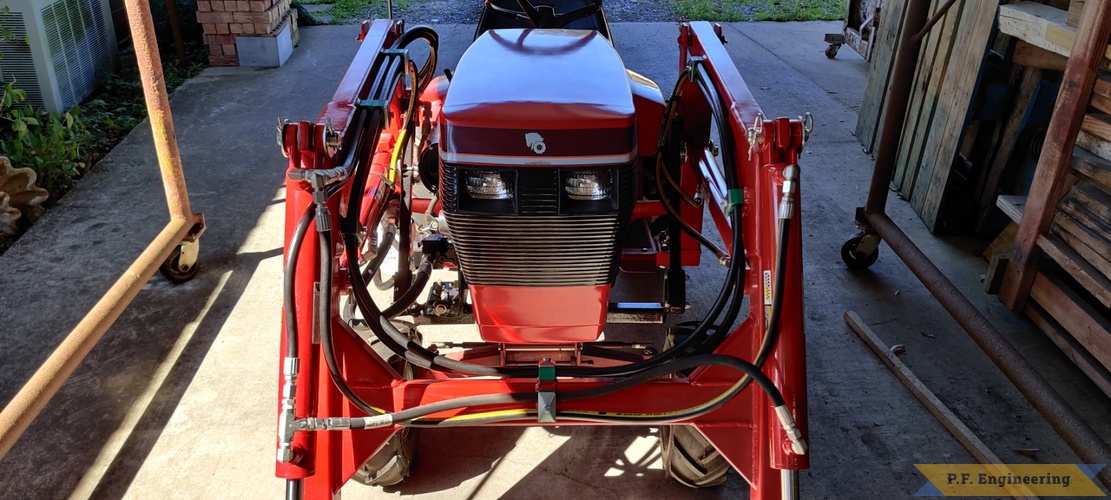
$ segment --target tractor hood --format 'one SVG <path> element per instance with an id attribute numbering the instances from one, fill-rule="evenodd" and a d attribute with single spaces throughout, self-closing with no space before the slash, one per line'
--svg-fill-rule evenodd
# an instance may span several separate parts
<path id="1" fill-rule="evenodd" d="M 445 162 L 496 165 L 607 165 L 628 164 L 636 158 L 635 109 L 626 71 L 620 58 L 608 41 L 596 31 L 562 30 L 507 29 L 488 31 L 475 40 L 460 60 L 442 108 L 441 157 Z"/>

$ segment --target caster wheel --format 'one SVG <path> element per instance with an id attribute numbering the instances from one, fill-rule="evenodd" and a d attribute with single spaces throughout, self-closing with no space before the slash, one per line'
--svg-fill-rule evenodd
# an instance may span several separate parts
<path id="1" fill-rule="evenodd" d="M 866 269 L 873 265 L 878 259 L 879 252 L 877 247 L 867 254 L 862 254 L 856 250 L 864 240 L 864 233 L 857 233 L 848 239 L 841 248 L 841 258 L 850 269 Z"/>
<path id="2" fill-rule="evenodd" d="M 830 44 L 825 51 L 826 58 L 833 59 L 835 58 L 840 47 L 840 44 Z"/>
<path id="3" fill-rule="evenodd" d="M 160 273 L 170 282 L 178 284 L 187 282 L 196 276 L 199 271 L 199 262 L 197 258 L 197 253 L 199 250 L 199 243 L 195 242 L 184 242 L 176 247 L 168 258 L 159 268 Z"/>

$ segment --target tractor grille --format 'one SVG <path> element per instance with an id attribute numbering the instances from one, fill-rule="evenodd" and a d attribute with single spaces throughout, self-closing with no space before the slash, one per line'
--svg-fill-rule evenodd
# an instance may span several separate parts
<path id="1" fill-rule="evenodd" d="M 502 213 L 461 213 L 457 211 L 459 194 L 452 187 L 458 186 L 455 167 L 443 163 L 441 191 L 448 226 L 463 273 L 468 283 L 476 285 L 499 286 L 594 286 L 611 284 L 616 274 L 621 240 L 632 208 L 635 190 L 633 165 L 618 169 L 617 184 L 618 209 L 608 213 L 560 214 L 560 195 L 559 168 L 524 168 L 517 171 L 516 214 Z"/>
<path id="2" fill-rule="evenodd" d="M 611 283 L 617 262 L 618 237 L 622 226 L 616 214 L 572 216 L 490 216 L 459 214 L 447 214 L 447 220 L 464 275 L 469 284 L 503 286 L 561 286 L 602 285 Z"/>

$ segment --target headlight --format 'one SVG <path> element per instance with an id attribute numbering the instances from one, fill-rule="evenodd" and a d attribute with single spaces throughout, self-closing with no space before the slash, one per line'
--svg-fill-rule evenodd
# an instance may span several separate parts
<path id="1" fill-rule="evenodd" d="M 580 171 L 571 173 L 565 177 L 564 189 L 570 199 L 582 201 L 593 201 L 602 200 L 610 196 L 613 188 L 611 171 Z"/>
<path id="2" fill-rule="evenodd" d="M 472 198 L 478 200 L 505 200 L 513 197 L 513 171 L 465 171 L 464 176 L 464 184 L 468 195 Z"/>

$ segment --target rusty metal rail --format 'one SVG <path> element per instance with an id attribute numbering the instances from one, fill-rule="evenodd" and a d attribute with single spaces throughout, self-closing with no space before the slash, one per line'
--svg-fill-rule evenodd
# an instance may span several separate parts
<path id="1" fill-rule="evenodd" d="M 906 115 L 913 77 L 919 53 L 921 37 L 915 38 L 925 27 L 930 0 L 909 0 L 891 78 L 891 91 L 886 105 L 882 139 L 877 150 L 874 170 L 865 207 L 858 209 L 856 222 L 868 236 L 882 238 L 935 298 L 950 314 L 995 365 L 1043 417 L 1050 426 L 1085 463 L 1111 463 L 1111 447 L 1099 436 L 1006 339 L 944 275 L 885 212 L 888 192 L 897 158 L 898 145 Z M 1106 468 L 1097 475 L 1104 484 L 1111 484 L 1111 468 Z"/>
<path id="2" fill-rule="evenodd" d="M 21 435 L 160 266 L 183 241 L 196 241 L 204 227 L 203 217 L 191 211 L 170 111 L 169 103 L 149 5 L 145 0 L 125 0 L 126 7 L 164 188 L 171 221 L 139 256 L 66 338 L 5 408 L 0 413 L 0 458 L 4 457 Z"/>

